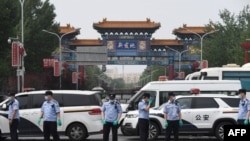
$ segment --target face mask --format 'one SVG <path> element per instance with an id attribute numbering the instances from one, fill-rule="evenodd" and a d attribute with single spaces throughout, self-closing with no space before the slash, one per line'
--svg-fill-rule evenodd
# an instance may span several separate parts
<path id="1" fill-rule="evenodd" d="M 48 96 L 45 96 L 45 100 L 48 100 Z"/>
<path id="2" fill-rule="evenodd" d="M 177 98 L 173 97 L 173 101 Z"/>

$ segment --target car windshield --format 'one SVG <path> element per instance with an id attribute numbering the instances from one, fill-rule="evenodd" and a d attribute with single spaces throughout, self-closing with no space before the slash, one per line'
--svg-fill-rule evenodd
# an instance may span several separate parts
<path id="1" fill-rule="evenodd" d="M 156 109 L 161 110 L 163 107 L 164 109 L 164 107 L 166 103 L 163 103 L 162 105 L 154 109 Z"/>

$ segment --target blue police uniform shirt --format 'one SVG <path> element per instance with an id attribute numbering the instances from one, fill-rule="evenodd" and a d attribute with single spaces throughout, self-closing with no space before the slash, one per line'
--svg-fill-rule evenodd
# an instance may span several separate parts
<path id="1" fill-rule="evenodd" d="M 122 109 L 120 104 L 116 101 L 108 100 L 110 101 L 105 102 L 102 106 L 101 111 L 105 113 L 105 117 L 104 117 L 107 122 L 112 122 L 116 120 L 117 120 L 118 114 L 122 114 Z"/>
<path id="2" fill-rule="evenodd" d="M 250 109 L 250 102 L 246 97 L 245 99 L 241 99 L 239 103 L 239 106 L 238 119 L 246 119 L 247 113 Z"/>
<path id="3" fill-rule="evenodd" d="M 149 119 L 149 111 L 146 111 L 145 109 L 148 105 L 147 101 L 146 103 L 145 100 L 141 100 L 138 105 L 139 114 L 139 118 L 145 119 Z"/>
<path id="4" fill-rule="evenodd" d="M 14 99 L 14 101 L 10 103 L 9 107 L 8 118 L 9 119 L 13 119 L 11 118 L 15 119 L 19 119 L 20 118 L 19 111 L 19 104 L 18 100 Z M 15 117 L 12 117 L 13 113 L 16 109 L 17 110 L 16 113 Z"/>
<path id="5" fill-rule="evenodd" d="M 168 118 L 166 119 L 169 120 L 179 120 L 179 114 L 181 111 L 181 109 L 178 102 L 174 101 L 173 102 L 169 101 L 165 104 L 164 109 L 164 113 L 166 113 Z"/>
<path id="6" fill-rule="evenodd" d="M 44 121 L 57 121 L 57 113 L 61 112 L 60 111 L 59 105 L 57 101 L 53 99 L 49 101 L 44 101 L 43 106 L 42 104 L 41 112 L 43 112 L 43 117 Z"/>

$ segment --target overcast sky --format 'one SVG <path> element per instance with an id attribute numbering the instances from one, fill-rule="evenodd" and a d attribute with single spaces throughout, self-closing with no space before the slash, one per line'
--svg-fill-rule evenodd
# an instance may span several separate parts
<path id="1" fill-rule="evenodd" d="M 61 26 L 68 24 L 76 28 L 81 28 L 81 34 L 77 36 L 80 39 L 95 39 L 100 38 L 100 34 L 95 30 L 93 28 L 93 23 L 101 21 L 105 18 L 108 20 L 124 21 L 129 20 L 145 21 L 148 17 L 152 21 L 161 23 L 161 27 L 153 34 L 153 38 L 160 39 L 172 39 L 176 38 L 172 33 L 172 29 L 180 27 L 184 24 L 186 24 L 189 26 L 202 26 L 208 23 L 209 20 L 216 21 L 220 21 L 219 15 L 219 11 L 222 10 L 227 9 L 231 12 L 237 14 L 248 4 L 250 4 L 250 0 L 49 0 L 55 7 L 55 11 L 57 15 L 55 20 L 60 23 Z M 136 69 L 132 67 L 125 66 L 125 73 L 131 70 L 138 72 L 142 72 L 145 67 L 140 67 L 140 69 Z M 121 70 L 122 66 L 118 66 L 119 70 Z"/>

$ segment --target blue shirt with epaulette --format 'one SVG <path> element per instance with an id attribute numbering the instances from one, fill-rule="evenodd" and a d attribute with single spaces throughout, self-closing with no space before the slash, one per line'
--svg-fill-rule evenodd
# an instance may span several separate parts
<path id="1" fill-rule="evenodd" d="M 107 122 L 112 122 L 116 120 L 117 120 L 118 114 L 122 114 L 122 109 L 120 103 L 116 101 L 108 100 L 110 101 L 108 101 L 104 103 L 103 104 L 101 109 L 102 113 L 103 111 L 105 115 L 105 117 L 104 117 Z"/>
<path id="2" fill-rule="evenodd" d="M 139 118 L 145 119 L 149 119 L 149 111 L 146 111 L 145 109 L 148 105 L 148 103 L 143 100 L 141 100 L 138 105 L 139 114 Z"/>
<path id="3" fill-rule="evenodd" d="M 10 102 L 8 114 L 8 119 L 13 119 L 11 118 L 15 119 L 19 119 L 20 118 L 19 111 L 19 103 L 15 98 L 14 100 Z M 15 110 L 16 110 L 16 112 L 15 117 L 12 117 L 12 115 Z"/>
<path id="4" fill-rule="evenodd" d="M 238 119 L 246 119 L 247 117 L 247 113 L 250 109 L 250 102 L 246 97 L 245 99 L 241 99 L 239 103 L 239 106 Z"/>
<path id="5" fill-rule="evenodd" d="M 180 116 L 179 118 L 179 114 L 181 111 L 181 109 L 178 102 L 176 101 L 168 101 L 165 105 L 164 109 L 164 113 L 168 114 L 167 115 L 167 120 L 179 120 Z"/>
<path id="6" fill-rule="evenodd" d="M 61 112 L 60 111 L 59 105 L 57 101 L 53 99 L 49 101 L 44 101 L 43 106 L 42 104 L 41 112 L 43 112 L 43 117 L 44 121 L 57 121 L 57 113 Z"/>

